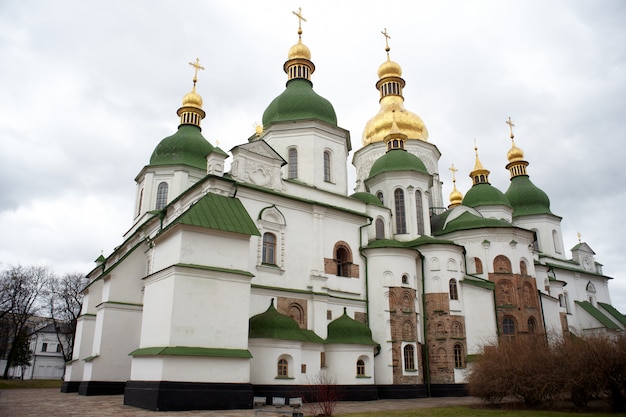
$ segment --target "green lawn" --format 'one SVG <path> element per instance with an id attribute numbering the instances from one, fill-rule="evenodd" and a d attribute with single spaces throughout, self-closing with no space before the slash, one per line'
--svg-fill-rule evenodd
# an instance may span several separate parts
<path id="1" fill-rule="evenodd" d="M 0 379 L 0 389 L 8 389 L 31 388 L 60 388 L 63 380 L 17 380 L 13 379 L 8 380 Z"/>
<path id="2" fill-rule="evenodd" d="M 440 408 L 436 408 L 413 410 L 372 412 L 340 414 L 335 417 L 494 417 L 498 416 L 515 417 L 570 417 L 574 416 L 589 417 L 615 417 L 617 414 L 605 413 L 583 413 L 565 412 L 534 410 L 516 410 L 506 409 L 494 410 L 465 407 L 444 407 Z"/>

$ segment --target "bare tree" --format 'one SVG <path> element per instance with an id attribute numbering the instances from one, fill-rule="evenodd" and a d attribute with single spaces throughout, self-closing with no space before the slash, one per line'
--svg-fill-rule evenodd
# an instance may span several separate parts
<path id="1" fill-rule="evenodd" d="M 6 298 L 6 307 L 3 322 L 6 326 L 5 340 L 0 343 L 5 345 L 8 351 L 6 359 L 7 363 L 3 375 L 3 379 L 7 379 L 9 370 L 19 347 L 18 341 L 20 335 L 26 331 L 30 319 L 41 310 L 41 297 L 45 295 L 47 285 L 53 274 L 50 268 L 42 266 L 25 266 L 10 266 L 8 270 L 0 272 L 0 286 Z"/>
<path id="2" fill-rule="evenodd" d="M 53 279 L 49 281 L 49 307 L 50 315 L 55 326 L 56 335 L 65 361 L 69 361 L 72 358 L 77 319 L 80 314 L 83 296 L 82 291 L 87 284 L 88 280 L 84 274 L 76 273 L 68 273 L 59 278 Z"/>

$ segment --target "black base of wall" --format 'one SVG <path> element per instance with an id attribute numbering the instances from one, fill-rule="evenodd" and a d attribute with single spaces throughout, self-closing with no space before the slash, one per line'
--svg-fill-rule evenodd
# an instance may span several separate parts
<path id="1" fill-rule="evenodd" d="M 78 392 L 81 395 L 91 396 L 94 395 L 118 395 L 123 394 L 126 383 L 124 382 L 98 381 L 84 381 L 80 382 Z"/>
<path id="2" fill-rule="evenodd" d="M 161 381 L 127 381 L 124 393 L 124 404 L 154 411 L 212 410 L 243 409 L 252 408 L 252 402 L 254 394 L 251 384 L 201 383 L 173 382 Z"/>
<path id="3" fill-rule="evenodd" d="M 80 381 L 65 381 L 64 383 L 63 381 L 61 388 L 61 392 L 66 393 L 72 393 L 77 392 L 79 391 Z"/>
<path id="4" fill-rule="evenodd" d="M 428 392 L 426 386 L 422 384 L 416 384 L 412 385 L 379 385 L 377 386 L 379 398 L 382 399 L 401 399 L 420 398 L 424 398 L 428 396 Z"/>
<path id="5" fill-rule="evenodd" d="M 431 397 L 460 397 L 469 395 L 468 390 L 466 384 L 431 384 Z"/>
<path id="6" fill-rule="evenodd" d="M 253 388 L 255 396 L 265 397 L 270 405 L 272 397 L 281 397 L 285 398 L 300 397 L 306 402 L 315 402 L 319 396 L 319 388 L 314 385 L 254 385 Z M 372 385 L 335 385 L 337 401 L 369 401 L 378 399 L 378 391 L 376 386 Z"/>

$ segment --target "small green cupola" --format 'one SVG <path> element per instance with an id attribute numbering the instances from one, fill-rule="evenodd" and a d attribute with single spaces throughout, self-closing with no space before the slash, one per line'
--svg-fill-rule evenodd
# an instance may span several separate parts
<path id="1" fill-rule="evenodd" d="M 264 312 L 254 316 L 249 319 L 249 338 L 262 338 L 286 340 L 321 343 L 324 341 L 312 331 L 301 329 L 296 321 L 290 317 L 277 311 L 274 305 L 274 300 L 272 297 L 269 308 Z"/>
<path id="2" fill-rule="evenodd" d="M 344 306 L 344 312 L 342 316 L 328 324 L 327 329 L 327 335 L 326 344 L 345 344 L 378 345 L 372 338 L 372 333 L 368 326 L 349 317 Z"/>
<path id="3" fill-rule="evenodd" d="M 516 146 L 512 128 L 514 125 L 509 117 L 507 123 L 510 127 L 510 137 L 513 145 L 506 155 L 509 162 L 506 166 L 510 173 L 511 178 L 509 187 L 505 195 L 514 209 L 513 217 L 542 214 L 553 214 L 550 209 L 550 200 L 546 193 L 531 182 L 527 173 L 526 168 L 529 164 L 524 158 L 524 154 L 522 150 Z"/>
<path id="4" fill-rule="evenodd" d="M 289 49 L 288 58 L 283 67 L 288 76 L 288 80 L 284 92 L 274 99 L 266 109 L 262 118 L 263 127 L 267 129 L 272 123 L 302 120 L 319 120 L 337 127 L 337 119 L 335 111 L 331 103 L 326 99 L 318 95 L 313 89 L 313 85 L 311 81 L 311 74 L 316 70 L 311 58 L 311 53 L 308 47 L 302 43 L 301 37 L 302 33 L 301 23 L 304 19 L 300 10 L 293 13 L 299 18 L 298 42 Z"/>
<path id="5" fill-rule="evenodd" d="M 475 164 L 474 168 L 469 174 L 473 181 L 473 185 L 463 198 L 462 204 L 468 207 L 490 206 L 497 205 L 505 206 L 510 208 L 511 205 L 505 195 L 499 190 L 490 184 L 488 175 L 491 172 L 483 166 L 479 158 L 477 146 L 475 144 Z"/>
<path id="6" fill-rule="evenodd" d="M 203 170 L 207 169 L 206 156 L 215 149 L 201 134 L 201 120 L 206 116 L 202 106 L 202 98 L 196 91 L 197 75 L 198 69 L 204 69 L 199 63 L 199 58 L 195 62 L 188 63 L 195 68 L 192 91 L 184 96 L 182 104 L 177 113 L 180 118 L 180 123 L 176 133 L 163 139 L 155 148 L 150 159 L 150 166 L 171 165 L 185 165 Z"/>

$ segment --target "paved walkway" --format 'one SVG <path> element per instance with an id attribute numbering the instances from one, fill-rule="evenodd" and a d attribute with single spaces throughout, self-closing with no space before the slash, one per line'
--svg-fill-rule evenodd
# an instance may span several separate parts
<path id="1" fill-rule="evenodd" d="M 192 416 L 221 417 L 254 417 L 254 410 L 200 411 L 154 412 L 123 405 L 123 395 L 107 396 L 81 396 L 75 393 L 62 393 L 57 389 L 15 389 L 11 390 L 0 390 L 0 417 L 51 417 L 64 416 L 97 417 L 163 417 L 167 416 L 186 417 Z M 480 400 L 473 397 L 447 397 L 445 398 L 430 398 L 399 400 L 384 400 L 361 402 L 340 402 L 337 407 L 336 413 L 394 410 L 425 408 L 479 404 Z M 305 405 L 303 409 L 305 415 L 310 414 Z M 273 417 L 273 414 L 263 414 L 263 416 Z"/>

